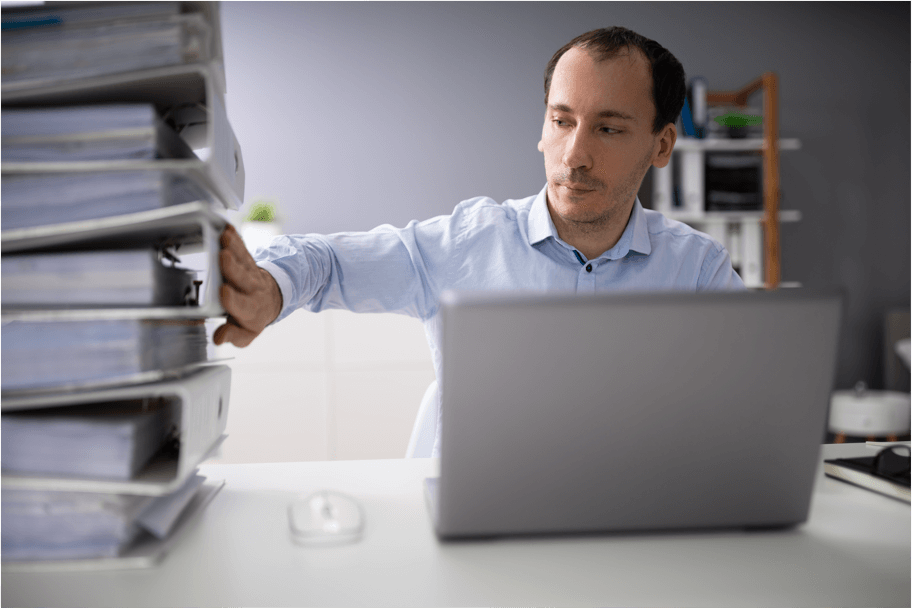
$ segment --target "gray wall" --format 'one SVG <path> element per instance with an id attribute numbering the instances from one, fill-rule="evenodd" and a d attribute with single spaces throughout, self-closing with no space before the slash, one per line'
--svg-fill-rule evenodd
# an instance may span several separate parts
<path id="1" fill-rule="evenodd" d="M 247 201 L 267 197 L 279 203 L 286 233 L 366 230 L 383 223 L 397 225 L 449 212 L 458 201 L 481 194 L 500 200 L 534 195 L 545 183 L 542 158 L 537 148 L 543 115 L 542 71 L 554 51 L 577 34 L 600 26 L 623 25 L 659 41 L 681 59 L 689 76 L 706 76 L 711 89 L 736 89 L 769 69 L 780 75 L 781 136 L 802 139 L 802 150 L 781 155 L 782 207 L 802 211 L 803 222 L 782 225 L 783 278 L 810 287 L 841 285 L 847 292 L 847 305 L 836 387 L 848 387 L 861 378 L 876 388 L 881 385 L 883 314 L 892 307 L 910 308 L 909 4 L 858 3 L 656 3 L 310 3 L 226 2 L 222 6 L 228 113 L 244 151 L 247 174 Z"/>

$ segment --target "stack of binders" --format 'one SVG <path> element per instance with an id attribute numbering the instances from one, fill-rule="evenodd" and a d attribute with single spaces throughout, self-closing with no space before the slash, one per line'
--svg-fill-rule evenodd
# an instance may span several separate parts
<path id="1" fill-rule="evenodd" d="M 230 388 L 230 368 L 211 362 L 206 319 L 225 314 L 219 303 L 218 237 L 226 222 L 219 209 L 237 209 L 243 196 L 244 174 L 240 148 L 227 121 L 218 4 L 205 2 L 97 2 L 4 8 L 2 12 L 2 239 L 2 426 L 2 557 L 4 569 L 73 569 L 150 566 L 160 560 L 222 487 L 197 474 L 198 465 L 224 441 Z"/>

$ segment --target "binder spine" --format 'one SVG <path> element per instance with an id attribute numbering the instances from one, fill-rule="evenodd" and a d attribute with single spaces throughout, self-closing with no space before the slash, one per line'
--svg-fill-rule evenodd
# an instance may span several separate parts
<path id="1" fill-rule="evenodd" d="M 210 105 L 212 140 L 213 160 L 215 167 L 221 173 L 220 178 L 229 184 L 235 196 L 242 202 L 244 196 L 245 174 L 242 152 L 239 144 L 229 123 L 225 107 L 220 95 L 213 93 Z"/>
<path id="2" fill-rule="evenodd" d="M 704 161 L 704 153 L 699 150 L 687 150 L 681 152 L 682 171 L 681 169 L 683 196 L 682 208 L 687 213 L 702 214 L 704 210 L 704 186 L 705 170 L 703 165 Z"/>
<path id="3" fill-rule="evenodd" d="M 202 375 L 186 383 L 186 396 L 181 414 L 180 443 L 178 478 L 182 479 L 192 473 L 213 448 L 215 444 L 225 431 L 229 404 L 231 370 L 225 366 L 215 366 Z"/>

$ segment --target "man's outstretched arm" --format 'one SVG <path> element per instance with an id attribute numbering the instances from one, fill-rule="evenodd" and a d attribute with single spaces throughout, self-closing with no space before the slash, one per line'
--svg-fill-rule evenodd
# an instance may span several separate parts
<path id="1" fill-rule="evenodd" d="M 218 345 L 228 342 L 238 347 L 246 347 L 262 332 L 264 328 L 277 318 L 282 309 L 283 299 L 278 285 L 270 273 L 257 265 L 234 227 L 229 224 L 221 234 L 219 262 L 223 280 L 219 293 L 221 303 L 228 314 L 227 322 L 216 329 L 213 338 L 214 343 Z"/>

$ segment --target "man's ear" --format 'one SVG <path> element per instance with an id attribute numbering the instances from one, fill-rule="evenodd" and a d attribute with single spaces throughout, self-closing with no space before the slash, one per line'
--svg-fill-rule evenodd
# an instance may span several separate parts
<path id="1" fill-rule="evenodd" d="M 676 128 L 673 123 L 668 123 L 660 135 L 656 143 L 656 151 L 653 160 L 652 165 L 662 169 L 667 166 L 670 160 L 677 136 Z"/>
<path id="2" fill-rule="evenodd" d="M 538 143 L 537 148 L 539 152 L 543 152 L 543 142 L 541 139 Z"/>

